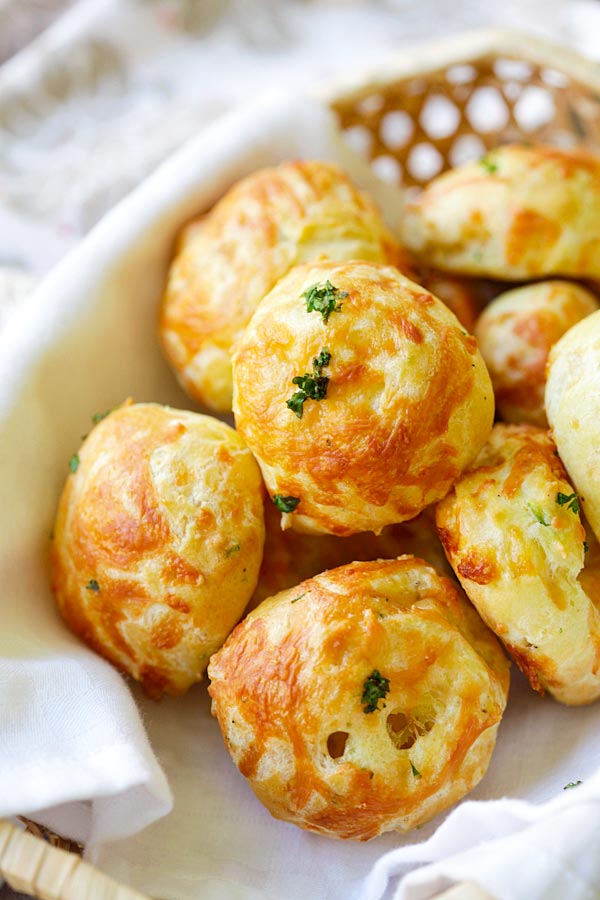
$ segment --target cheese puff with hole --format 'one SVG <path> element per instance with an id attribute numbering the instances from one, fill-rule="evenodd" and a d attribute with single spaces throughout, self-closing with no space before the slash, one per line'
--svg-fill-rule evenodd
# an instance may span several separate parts
<path id="1" fill-rule="evenodd" d="M 247 613 L 265 599 L 323 571 L 355 561 L 395 558 L 400 555 L 410 554 L 424 559 L 446 575 L 453 577 L 453 572 L 447 561 L 437 531 L 433 506 L 427 509 L 416 518 L 407 522 L 386 527 L 379 536 L 366 532 L 344 538 L 331 535 L 307 535 L 296 532 L 291 529 L 282 530 L 280 514 L 275 505 L 267 500 L 265 510 L 265 525 L 266 529 L 263 559 L 255 592 L 247 608 Z"/>
<path id="2" fill-rule="evenodd" d="M 297 267 L 286 276 L 261 303 L 234 351 L 234 414 L 237 427 L 258 460 L 270 497 L 291 498 L 295 506 L 283 514 L 283 526 L 309 533 L 329 533 L 344 536 L 363 531 L 379 533 L 386 526 L 411 519 L 443 496 L 480 450 L 492 429 L 494 404 L 491 382 L 475 341 L 442 302 L 391 267 L 360 261 L 341 263 L 324 262 Z"/>
<path id="3" fill-rule="evenodd" d="M 219 648 L 242 614 L 256 584 L 264 542 L 263 488 L 258 466 L 237 432 L 214 418 L 151 404 L 123 405 L 96 424 L 71 462 L 71 471 L 61 497 L 55 525 L 52 555 L 52 586 L 60 612 L 71 630 L 93 649 L 142 684 L 148 695 L 181 694 L 202 677 L 211 654 Z"/>
<path id="4" fill-rule="evenodd" d="M 233 342 L 240 337 L 262 297 L 295 265 L 320 257 L 341 260 L 357 258 L 403 266 L 403 252 L 387 229 L 372 199 L 356 188 L 342 168 L 324 161 L 290 162 L 256 172 L 234 185 L 206 216 L 183 230 L 170 271 L 160 314 L 159 332 L 164 352 L 184 389 L 194 398 L 215 412 L 230 412 L 232 390 L 230 352 Z"/>
<path id="5" fill-rule="evenodd" d="M 549 356 L 545 400 L 548 421 L 561 458 L 580 497 L 582 508 L 596 536 L 600 540 L 600 310 L 573 326 L 553 347 Z"/>
<path id="6" fill-rule="evenodd" d="M 581 278 L 600 277 L 600 159 L 582 150 L 513 144 L 501 146 L 489 152 L 483 159 L 465 164 L 435 178 L 407 209 L 402 228 L 403 239 L 410 252 L 427 264 L 448 271 L 515 281 L 559 275 Z"/>
<path id="7" fill-rule="evenodd" d="M 527 423 L 547 428 L 544 397 L 546 381 L 546 366 L 551 348 L 572 325 L 599 309 L 599 303 L 592 294 L 577 284 L 559 280 L 551 280 L 521 287 L 501 294 L 483 311 L 473 331 L 492 380 L 498 413 L 506 423 Z"/>
<path id="8" fill-rule="evenodd" d="M 341 839 L 368 840 L 386 831 L 410 831 L 458 801 L 477 784 L 486 772 L 507 698 L 509 679 L 508 663 L 497 641 L 455 584 L 422 560 L 407 555 L 396 560 L 352 563 L 317 576 L 262 602 L 233 632 L 209 665 L 211 701 L 231 757 L 271 815 L 320 834 Z"/>
<path id="9" fill-rule="evenodd" d="M 546 692 L 567 705 L 582 705 L 600 697 L 600 618 L 597 593 L 587 595 L 582 578 L 587 537 L 579 515 L 579 501 L 547 432 L 529 425 L 498 425 L 472 468 L 455 485 L 451 493 L 437 506 L 437 523 L 447 556 L 470 600 L 528 678 L 534 691 Z"/>

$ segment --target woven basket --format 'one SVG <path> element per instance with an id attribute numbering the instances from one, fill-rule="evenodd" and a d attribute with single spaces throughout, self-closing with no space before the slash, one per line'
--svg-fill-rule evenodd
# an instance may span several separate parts
<path id="1" fill-rule="evenodd" d="M 600 153 L 600 67 L 564 48 L 517 33 L 493 30 L 475 32 L 405 51 L 376 70 L 350 80 L 333 82 L 318 89 L 317 95 L 331 106 L 349 143 L 368 158 L 377 174 L 384 180 L 402 186 L 409 195 L 441 171 L 481 155 L 488 149 L 508 141 L 542 142 L 564 147 L 579 145 Z M 83 861 L 71 844 L 26 821 L 30 833 L 0 820 L 0 873 L 14 889 L 44 900 L 149 900 L 139 893 L 119 884 Z M 494 900 L 475 884 L 461 884 L 439 895 L 438 900 Z"/>

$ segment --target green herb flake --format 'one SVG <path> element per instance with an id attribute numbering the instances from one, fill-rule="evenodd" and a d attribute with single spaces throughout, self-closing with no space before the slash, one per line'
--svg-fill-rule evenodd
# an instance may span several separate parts
<path id="1" fill-rule="evenodd" d="M 286 402 L 287 407 L 292 410 L 300 420 L 303 415 L 303 403 L 308 399 L 320 401 L 326 397 L 329 378 L 322 375 L 322 369 L 328 366 L 332 357 L 327 348 L 323 348 L 317 357 L 313 358 L 313 374 L 306 373 L 301 376 L 295 376 L 291 382 L 301 389 L 295 393 Z"/>
<path id="2" fill-rule="evenodd" d="M 292 513 L 300 503 L 300 498 L 292 496 L 288 496 L 279 494 L 273 494 L 273 502 L 280 513 Z"/>
<path id="3" fill-rule="evenodd" d="M 241 548 L 239 543 L 235 543 L 229 547 L 224 555 L 228 558 L 234 554 L 240 551 Z"/>
<path id="4" fill-rule="evenodd" d="M 79 456 L 76 452 L 70 457 L 69 464 L 68 463 L 71 473 L 75 473 L 78 469 L 80 462 Z"/>
<path id="5" fill-rule="evenodd" d="M 322 316 L 323 322 L 327 322 L 331 312 L 340 311 L 343 305 L 337 301 L 348 297 L 347 291 L 341 291 L 328 280 L 323 283 L 316 283 L 309 288 L 302 295 L 306 302 L 306 306 L 307 312 L 319 312 Z"/>
<path id="6" fill-rule="evenodd" d="M 294 603 L 295 603 L 301 599 L 305 596 L 306 592 L 304 592 L 295 597 L 289 602 Z"/>
<path id="7" fill-rule="evenodd" d="M 589 552 L 589 545 L 587 541 L 584 541 L 583 544 L 584 554 L 585 554 Z"/>
<path id="8" fill-rule="evenodd" d="M 561 506 L 565 506 L 575 514 L 578 514 L 580 509 L 578 495 L 574 493 L 568 495 L 560 492 L 558 492 L 556 496 L 556 502 Z"/>
<path id="9" fill-rule="evenodd" d="M 480 159 L 480 164 L 486 172 L 488 174 L 492 175 L 497 173 L 499 167 L 497 162 L 488 154 Z"/>
<path id="10" fill-rule="evenodd" d="M 100 591 L 100 587 L 98 582 L 94 579 L 91 579 L 86 586 L 86 589 L 95 592 L 93 593 L 97 593 Z"/>
<path id="11" fill-rule="evenodd" d="M 95 413 L 91 418 L 93 425 L 97 425 L 101 421 L 109 415 L 112 410 L 110 409 L 102 413 Z"/>
<path id="12" fill-rule="evenodd" d="M 528 504 L 528 508 L 538 523 L 544 526 L 549 527 L 552 523 L 546 520 L 543 511 L 536 507 L 531 504 Z"/>
<path id="13" fill-rule="evenodd" d="M 416 778 L 420 778 L 421 774 L 411 761 L 410 763 L 413 776 Z"/>
<path id="14" fill-rule="evenodd" d="M 564 786 L 563 789 L 564 790 L 575 788 L 583 783 L 580 779 L 575 782 L 571 782 Z"/>
<path id="15" fill-rule="evenodd" d="M 363 693 L 361 699 L 361 703 L 365 704 L 362 710 L 366 713 L 371 713 L 379 709 L 378 705 L 379 699 L 385 699 L 390 689 L 390 683 L 388 679 L 381 675 L 378 670 L 374 670 L 365 681 L 363 685 Z"/>

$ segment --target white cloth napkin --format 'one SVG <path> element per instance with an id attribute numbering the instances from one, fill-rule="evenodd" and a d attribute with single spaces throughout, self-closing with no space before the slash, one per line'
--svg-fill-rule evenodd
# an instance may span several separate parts
<path id="1" fill-rule="evenodd" d="M 153 704 L 134 693 L 161 769 L 149 749 L 135 705 L 118 675 L 69 636 L 54 613 L 47 585 L 46 556 L 55 505 L 71 456 L 96 411 L 111 407 L 126 396 L 188 406 L 161 358 L 155 337 L 155 317 L 174 234 L 191 215 L 209 207 L 230 183 L 255 168 L 289 158 L 306 156 L 337 159 L 385 205 L 391 224 L 400 211 L 399 197 L 389 185 L 382 188 L 340 142 L 329 113 L 313 101 L 277 96 L 259 100 L 218 122 L 182 150 L 113 211 L 43 283 L 0 336 L 0 487 L 2 632 L 0 638 L 0 816 L 23 812 L 88 842 L 89 854 L 107 871 L 148 894 L 178 900 L 376 900 L 383 896 L 389 878 L 425 863 L 434 863 L 409 875 L 400 889 L 403 900 L 427 898 L 459 878 L 482 882 L 500 900 L 578 900 L 597 895 L 600 809 L 600 705 L 571 710 L 535 696 L 517 673 L 489 773 L 471 797 L 486 802 L 463 804 L 425 845 L 415 841 L 433 834 L 443 817 L 407 838 L 392 834 L 367 844 L 337 843 L 270 819 L 228 758 L 202 684 L 183 697 Z M 158 821 L 170 806 L 163 770 L 174 795 L 174 811 Z M 565 784 L 580 780 L 584 784 L 563 792 Z"/>

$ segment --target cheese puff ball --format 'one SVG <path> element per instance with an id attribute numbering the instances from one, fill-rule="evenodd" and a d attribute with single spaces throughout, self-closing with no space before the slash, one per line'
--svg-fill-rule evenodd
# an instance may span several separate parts
<path id="1" fill-rule="evenodd" d="M 358 258 L 399 265 L 403 263 L 402 251 L 385 225 L 372 199 L 356 188 L 342 169 L 330 163 L 310 161 L 289 163 L 259 171 L 236 184 L 206 216 L 183 231 L 169 275 L 159 320 L 159 332 L 165 355 L 187 393 L 215 412 L 230 412 L 232 390 L 230 352 L 232 344 L 240 337 L 259 302 L 294 265 L 317 258 L 340 260 Z"/>
<path id="2" fill-rule="evenodd" d="M 293 269 L 261 303 L 234 352 L 234 411 L 237 427 L 258 460 L 271 498 L 290 499 L 292 507 L 283 506 L 283 526 L 306 532 L 345 535 L 363 531 L 379 532 L 387 525 L 411 519 L 431 503 L 441 498 L 483 446 L 492 427 L 494 404 L 491 383 L 474 338 L 467 334 L 444 304 L 393 268 L 360 261 L 309 264 Z"/>
<path id="3" fill-rule="evenodd" d="M 488 276 L 511 281 L 558 275 L 593 278 L 600 276 L 600 159 L 580 150 L 541 146 L 505 145 L 492 151 L 479 161 L 461 166 L 434 179 L 408 209 L 403 222 L 403 239 L 408 249 L 425 262 L 440 269 L 467 274 Z"/>
<path id="4" fill-rule="evenodd" d="M 71 471 L 60 500 L 54 531 L 52 562 L 52 584 L 60 612 L 75 634 L 124 672 L 141 682 L 148 695 L 181 694 L 202 677 L 211 654 L 219 648 L 242 614 L 256 584 L 264 541 L 263 490 L 259 469 L 239 435 L 223 423 L 212 418 L 150 404 L 121 406 L 96 425 L 71 461 Z"/>
<path id="5" fill-rule="evenodd" d="M 265 519 L 266 532 L 263 559 L 256 588 L 246 611 L 252 610 L 263 600 L 326 570 L 355 561 L 394 558 L 403 554 L 414 555 L 424 559 L 447 575 L 453 576 L 453 572 L 447 561 L 436 528 L 433 506 L 411 521 L 386 527 L 379 536 L 366 532 L 347 537 L 338 537 L 331 535 L 309 535 L 296 532 L 291 529 L 281 530 L 281 517 L 274 504 L 266 502 Z"/>
<path id="6" fill-rule="evenodd" d="M 479 308 L 479 302 L 476 287 L 472 280 L 436 270 L 430 270 L 421 268 L 415 280 L 447 305 L 467 331 L 473 332 Z"/>
<path id="7" fill-rule="evenodd" d="M 234 762 L 271 815 L 333 838 L 367 840 L 387 831 L 409 831 L 461 799 L 485 775 L 508 693 L 508 664 L 497 642 L 455 585 L 422 560 L 408 556 L 396 560 L 353 563 L 314 577 L 265 601 L 238 626 L 209 665 L 211 704 Z"/>
<path id="8" fill-rule="evenodd" d="M 555 344 L 549 355 L 545 401 L 548 420 L 561 458 L 580 497 L 582 508 L 596 536 L 600 540 L 600 310 L 575 325 Z"/>
<path id="9" fill-rule="evenodd" d="M 587 595 L 580 581 L 584 560 L 586 534 L 579 515 L 579 502 L 547 432 L 529 425 L 497 425 L 475 464 L 437 508 L 437 523 L 446 553 L 467 595 L 490 627 L 498 635 L 535 690 L 552 694 L 557 700 L 573 706 L 588 703 L 600 696 L 600 616 L 594 600 Z"/>
<path id="10" fill-rule="evenodd" d="M 547 428 L 544 398 L 546 379 L 546 366 L 550 349 L 571 326 L 600 308 L 598 302 L 590 292 L 575 284 L 564 281 L 552 280 L 525 286 L 502 294 L 485 309 L 477 321 L 474 332 L 492 380 L 497 409 L 502 419 L 510 423 L 527 423 Z"/>

